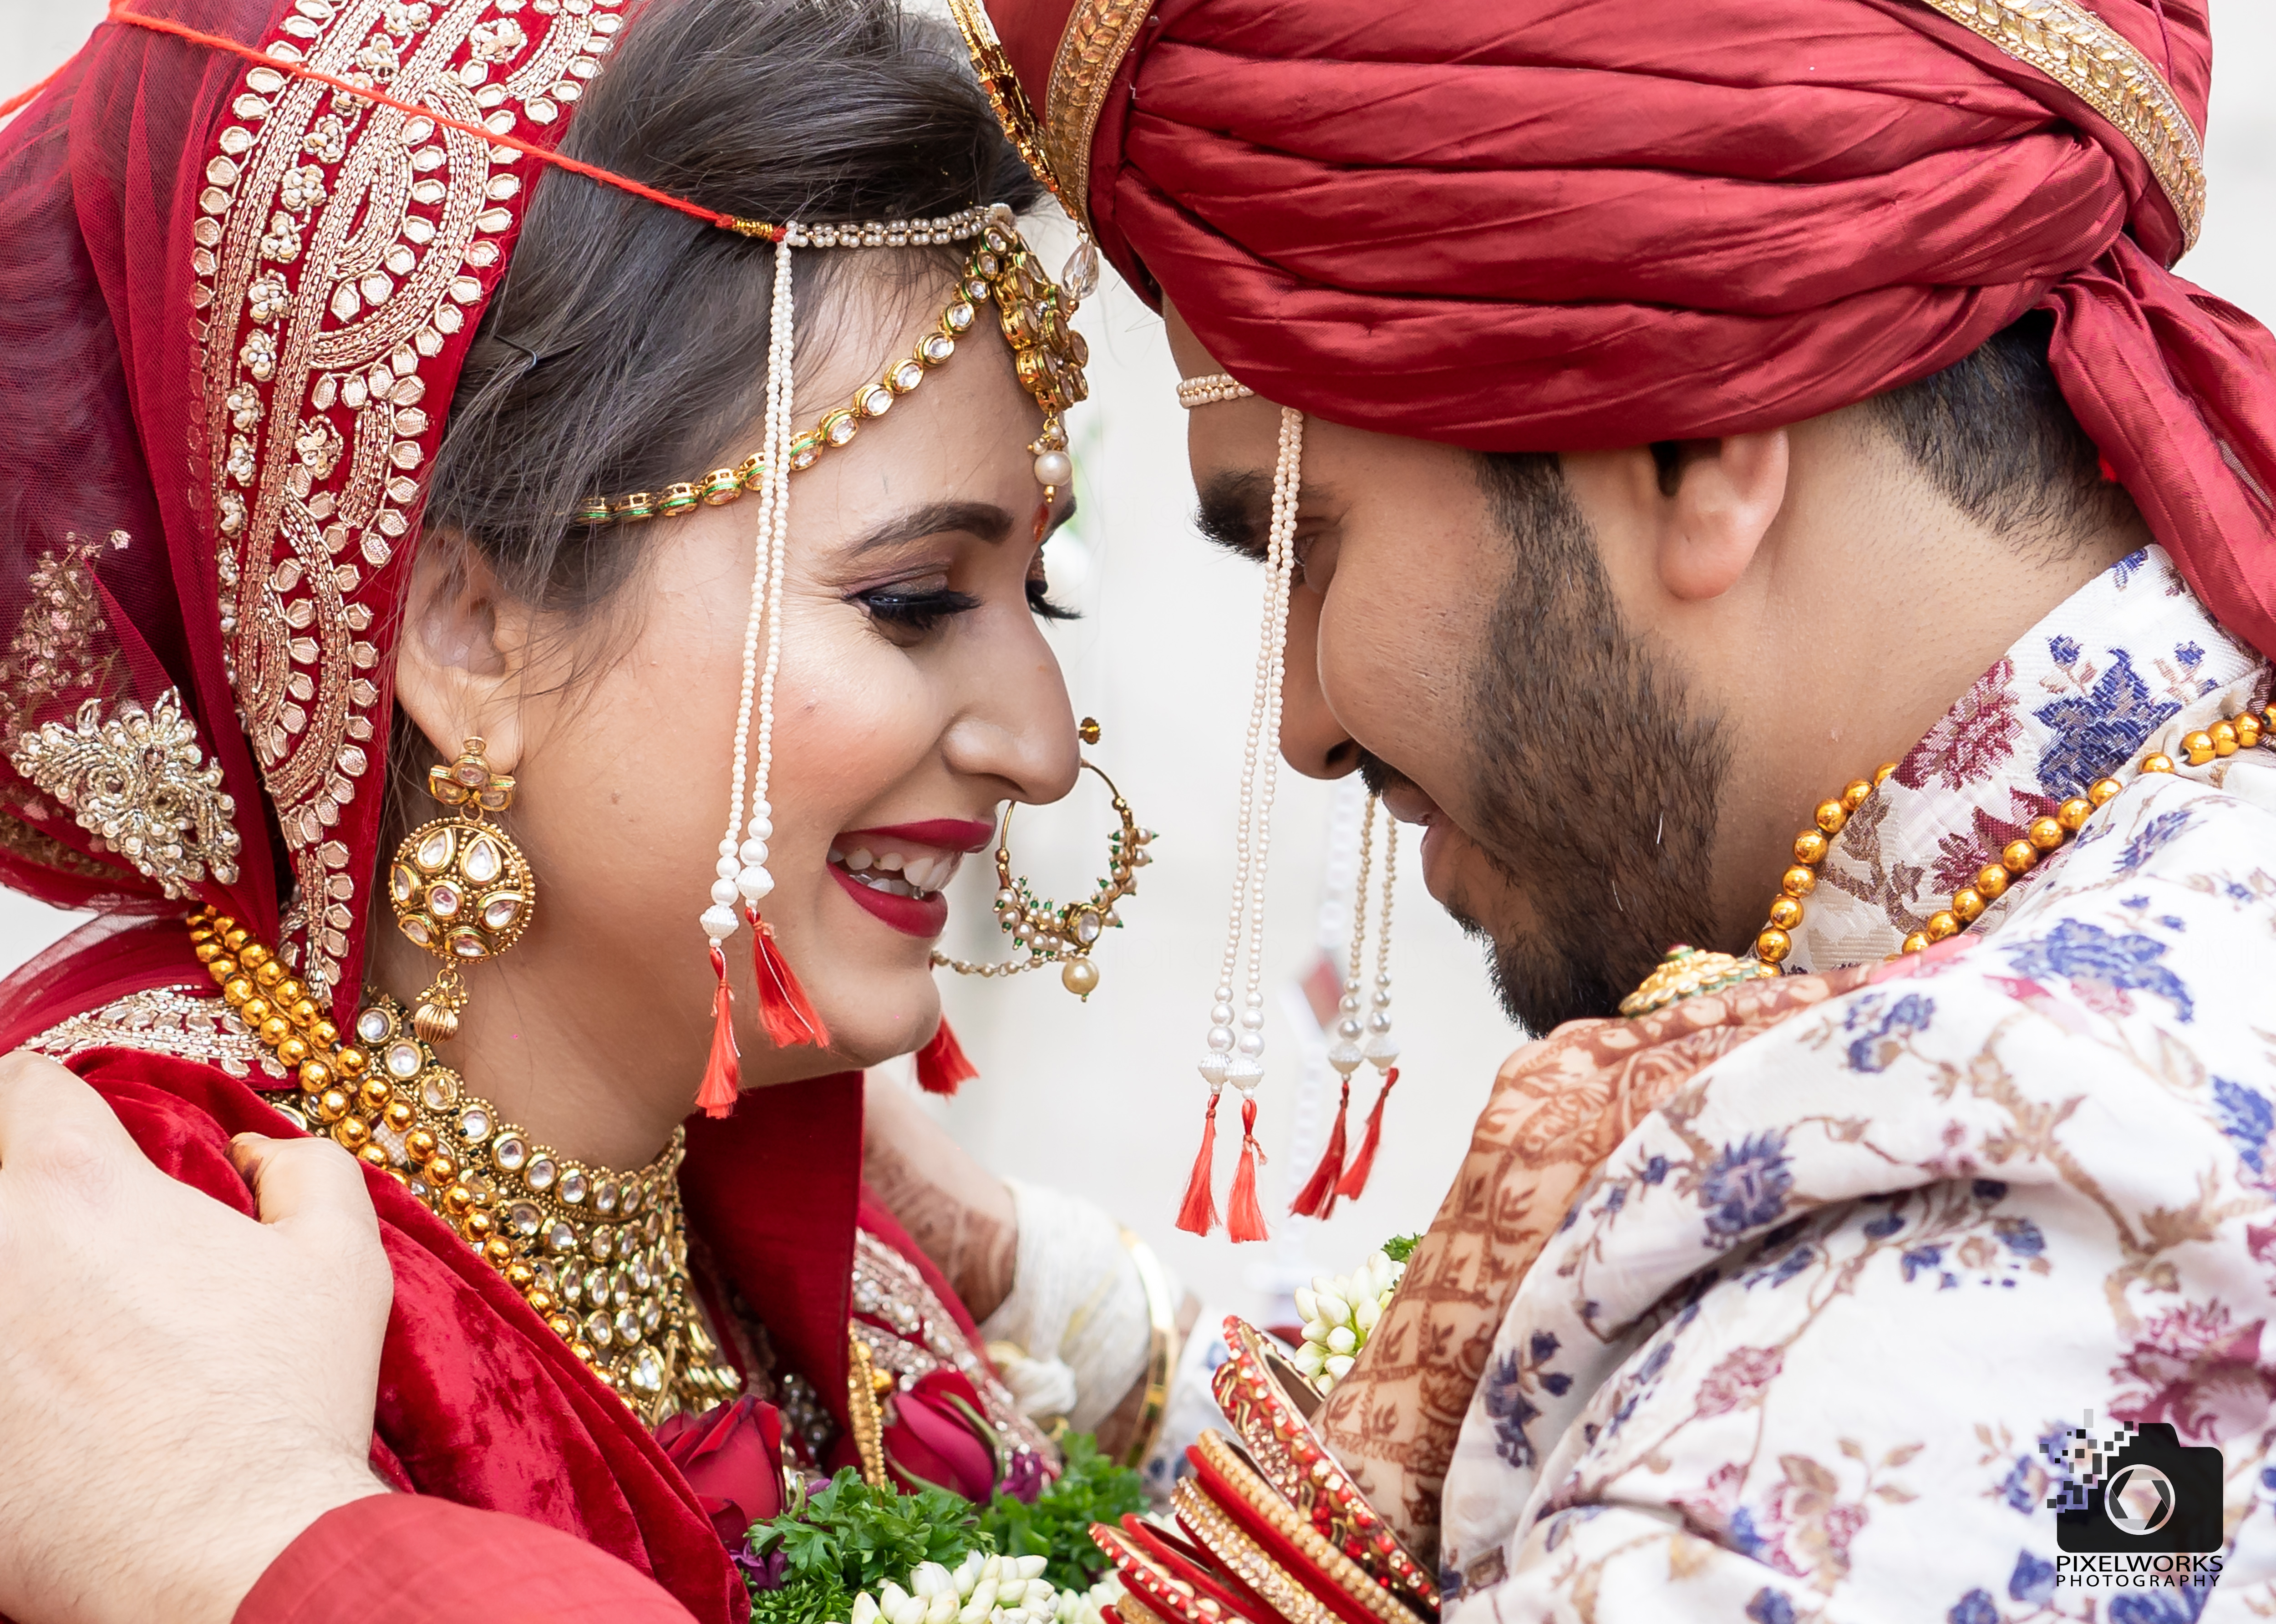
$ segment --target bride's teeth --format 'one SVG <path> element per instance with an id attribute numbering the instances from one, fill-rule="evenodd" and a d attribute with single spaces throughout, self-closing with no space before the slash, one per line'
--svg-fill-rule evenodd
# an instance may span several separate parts
<path id="1" fill-rule="evenodd" d="M 903 878 L 913 887 L 920 891 L 931 891 L 934 887 L 934 863 L 932 860 L 921 857 L 907 861 L 902 869 Z"/>
<path id="2" fill-rule="evenodd" d="M 900 872 L 904 866 L 904 859 L 900 854 L 888 851 L 880 854 L 875 859 L 875 867 L 887 872 Z"/>
<path id="3" fill-rule="evenodd" d="M 832 847 L 828 854 L 828 862 L 834 864 L 843 864 L 845 860 L 845 854 L 838 849 Z"/>
<path id="4" fill-rule="evenodd" d="M 845 857 L 845 865 L 850 871 L 858 872 L 871 868 L 874 855 L 866 848 L 857 848 Z"/>

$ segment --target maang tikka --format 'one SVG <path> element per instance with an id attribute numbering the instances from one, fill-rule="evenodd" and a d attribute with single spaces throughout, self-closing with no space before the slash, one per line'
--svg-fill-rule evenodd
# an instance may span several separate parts
<path id="1" fill-rule="evenodd" d="M 428 792 L 453 812 L 412 831 L 398 846 L 390 869 L 389 897 L 404 937 L 443 960 L 444 967 L 413 1002 L 413 1027 L 421 1038 L 433 1044 L 455 1037 L 467 995 L 458 966 L 486 960 L 516 945 L 534 917 L 536 898 L 534 873 L 520 847 L 488 816 L 512 805 L 514 779 L 490 770 L 481 737 L 470 737 L 454 763 L 429 769 Z"/>

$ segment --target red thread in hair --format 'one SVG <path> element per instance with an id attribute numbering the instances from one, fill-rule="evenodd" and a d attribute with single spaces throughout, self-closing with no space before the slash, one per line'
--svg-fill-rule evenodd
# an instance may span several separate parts
<path id="1" fill-rule="evenodd" d="M 395 97 L 381 90 L 309 67 L 306 63 L 277 58 L 247 44 L 169 19 L 150 17 L 125 9 L 123 0 L 112 0 L 108 19 L 167 34 L 241 57 L 289 77 L 323 84 L 339 92 L 421 117 L 494 146 L 500 146 L 678 211 L 717 227 L 771 242 L 782 239 L 784 226 L 740 219 L 672 195 L 600 167 L 579 161 L 519 137 L 490 131 L 482 125 L 454 118 L 434 109 Z M 27 103 L 57 77 L 53 75 L 0 106 L 1 117 Z"/>
<path id="2" fill-rule="evenodd" d="M 1219 1091 L 1213 1089 L 1206 1109 L 1203 1135 L 1176 1222 L 1177 1228 L 1194 1234 L 1207 1235 L 1218 1222 L 1212 1191 L 1214 1150 Z"/>
<path id="3" fill-rule="evenodd" d="M 773 931 L 753 906 L 747 912 L 754 931 L 754 961 L 759 995 L 761 1022 L 770 1042 L 779 1048 L 800 1046 L 829 1047 L 830 1034 L 775 942 Z"/>
<path id="4" fill-rule="evenodd" d="M 977 1077 L 977 1071 L 957 1040 L 948 1021 L 944 1016 L 933 1037 L 918 1052 L 915 1059 L 916 1077 L 921 1089 L 929 1093 L 946 1097 L 955 1096 L 961 1082 Z"/>
<path id="5" fill-rule="evenodd" d="M 1350 1093 L 1349 1078 L 1343 1080 L 1339 1101 L 1327 1144 L 1318 1165 L 1292 1204 L 1291 1211 L 1295 1216 L 1325 1218 L 1331 1216 L 1339 1195 L 1338 1184 L 1342 1173 L 1347 1142 L 1347 1119 Z"/>
<path id="6" fill-rule="evenodd" d="M 1400 1076 L 1400 1069 L 1393 1066 L 1387 1072 L 1369 1117 L 1362 1145 L 1350 1165 L 1338 1189 L 1339 1196 L 1348 1199 L 1356 1198 L 1364 1192 L 1380 1143 L 1385 1101 Z"/>
<path id="7" fill-rule="evenodd" d="M 1258 1241 L 1269 1237 L 1256 1193 L 1257 1165 L 1265 1158 L 1253 1134 L 1257 1109 L 1253 1097 L 1242 1101 L 1243 1135 L 1237 1171 L 1228 1195 L 1227 1233 L 1234 1242 Z"/>
<path id="8" fill-rule="evenodd" d="M 709 950 L 717 981 L 714 999 L 715 1028 L 708 1062 L 695 1103 L 710 1119 L 725 1118 L 732 1113 L 740 1094 L 739 1055 L 732 1031 L 732 1001 L 725 958 L 716 944 Z"/>

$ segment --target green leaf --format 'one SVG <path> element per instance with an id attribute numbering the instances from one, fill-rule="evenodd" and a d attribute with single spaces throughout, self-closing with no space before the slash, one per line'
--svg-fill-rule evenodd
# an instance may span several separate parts
<path id="1" fill-rule="evenodd" d="M 1385 1242 L 1381 1248 L 1392 1262 L 1403 1264 L 1409 1260 L 1414 1250 L 1423 1237 L 1418 1233 L 1395 1237 Z"/>
<path id="2" fill-rule="evenodd" d="M 1093 1522 L 1114 1523 L 1124 1514 L 1144 1508 L 1144 1492 L 1139 1474 L 1101 1455 L 1089 1434 L 1069 1434 L 1062 1439 L 1065 1468 L 1060 1477 L 1044 1488 L 1032 1506 L 999 1492 L 980 1514 L 980 1527 L 1003 1552 L 1013 1555 L 1041 1555 L 1046 1558 L 1045 1577 L 1060 1589 L 1085 1590 L 1103 1576 L 1109 1562 L 1089 1537 Z"/>

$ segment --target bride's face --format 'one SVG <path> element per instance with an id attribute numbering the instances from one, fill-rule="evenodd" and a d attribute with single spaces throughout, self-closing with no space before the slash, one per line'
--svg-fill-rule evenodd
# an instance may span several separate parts
<path id="1" fill-rule="evenodd" d="M 834 1038 L 831 1051 L 771 1050 L 756 1027 L 747 925 L 728 941 L 747 1085 L 879 1061 L 920 1044 L 939 1018 L 928 955 L 946 919 L 945 882 L 962 861 L 984 861 L 1003 802 L 1055 801 L 1073 786 L 1079 746 L 1060 672 L 1036 620 L 1049 603 L 1031 452 L 1042 421 L 984 305 L 981 327 L 889 413 L 791 480 L 789 555 L 775 702 L 767 921 Z M 597 622 L 566 627 L 493 604 L 495 668 L 466 723 L 426 716 L 413 668 L 452 641 L 435 625 L 406 628 L 403 702 L 448 756 L 459 725 L 488 738 L 494 763 L 517 776 L 517 801 L 503 822 L 530 858 L 541 893 L 535 925 L 512 953 L 469 979 L 474 1019 L 490 979 L 609 1053 L 634 1028 L 647 1069 L 662 1062 L 693 1094 L 709 1039 L 712 976 L 701 926 L 729 815 L 730 775 L 759 502 L 741 501 L 611 533 L 616 544 L 641 550 L 641 568 Z M 847 400 L 930 328 L 952 285 L 948 272 L 905 296 L 844 295 L 799 366 L 797 428 Z"/>

